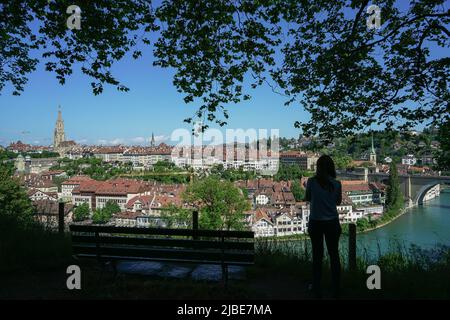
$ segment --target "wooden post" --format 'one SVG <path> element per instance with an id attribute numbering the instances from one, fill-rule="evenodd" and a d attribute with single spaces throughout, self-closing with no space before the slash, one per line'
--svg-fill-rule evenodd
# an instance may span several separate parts
<path id="1" fill-rule="evenodd" d="M 63 235 L 64 233 L 64 211 L 65 203 L 63 202 L 59 202 L 58 215 L 58 228 L 59 234 Z"/>
<path id="2" fill-rule="evenodd" d="M 198 229 L 198 211 L 193 211 L 192 215 L 192 226 L 194 233 L 193 239 L 196 240 L 198 239 L 198 235 L 197 237 L 196 232 Z"/>
<path id="3" fill-rule="evenodd" d="M 356 224 L 350 222 L 349 227 L 349 243 L 348 248 L 349 252 L 348 253 L 348 257 L 349 269 L 353 271 L 356 270 Z"/>
<path id="4" fill-rule="evenodd" d="M 227 289 L 228 281 L 228 266 L 225 262 L 225 247 L 224 236 L 222 232 L 221 241 L 221 254 L 222 272 L 222 279 L 225 289 Z"/>

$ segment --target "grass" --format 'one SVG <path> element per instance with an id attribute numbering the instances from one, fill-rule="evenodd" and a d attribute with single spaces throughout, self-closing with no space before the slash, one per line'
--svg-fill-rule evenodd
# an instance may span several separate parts
<path id="1" fill-rule="evenodd" d="M 450 299 L 450 247 L 439 245 L 432 249 L 426 250 L 416 246 L 407 247 L 398 242 L 392 244 L 383 254 L 380 248 L 375 256 L 366 254 L 358 256 L 356 271 L 349 271 L 346 265 L 347 255 L 344 248 L 341 249 L 341 259 L 343 263 L 342 278 L 343 298 L 360 299 Z M 253 270 L 251 276 L 255 278 L 268 274 L 277 274 L 282 273 L 284 278 L 294 278 L 303 279 L 306 284 L 311 278 L 311 252 L 308 241 L 292 242 L 281 241 L 277 242 L 263 241 L 258 242 L 257 261 L 256 266 Z M 369 276 L 366 272 L 368 265 L 377 264 L 381 270 L 381 290 L 367 290 L 366 281 Z M 328 261 L 324 259 L 324 286 L 329 282 Z M 362 251 L 368 252 L 365 247 Z"/>
<path id="2" fill-rule="evenodd" d="M 0 217 L 0 275 L 2 275 L 0 293 L 0 298 L 59 299 L 239 299 L 311 299 L 306 289 L 311 277 L 311 250 L 309 241 L 273 241 L 258 239 L 256 245 L 256 258 L 255 265 L 247 269 L 247 278 L 242 281 L 231 281 L 227 289 L 218 283 L 121 274 L 113 281 L 111 272 L 102 273 L 96 261 L 74 261 L 71 256 L 70 239 L 65 236 L 61 236 L 35 224 L 24 226 L 9 218 Z M 343 299 L 450 299 L 450 247 L 438 246 L 427 251 L 416 246 L 407 247 L 399 242 L 393 244 L 384 252 L 368 253 L 368 248 L 362 248 L 355 271 L 349 271 L 345 263 L 347 259 L 345 244 L 341 247 Z M 82 269 L 82 291 L 70 291 L 66 289 L 65 282 L 67 278 L 66 269 L 69 264 L 79 264 Z M 366 286 L 366 267 L 376 263 L 381 269 L 381 290 L 368 290 Z M 324 264 L 324 289 L 329 282 L 329 275 L 326 258 Z"/>
<path id="3" fill-rule="evenodd" d="M 36 271 L 53 269 L 67 264 L 71 258 L 71 245 L 69 237 L 57 234 L 37 223 L 30 222 L 26 224 L 20 222 L 12 217 L 5 215 L 0 215 L 0 273 L 13 272 L 27 272 L 31 270 Z"/>

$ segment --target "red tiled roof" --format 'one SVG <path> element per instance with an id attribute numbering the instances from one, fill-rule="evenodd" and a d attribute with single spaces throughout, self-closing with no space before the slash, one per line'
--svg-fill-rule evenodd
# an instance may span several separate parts
<path id="1" fill-rule="evenodd" d="M 258 220 L 264 219 L 269 222 L 272 223 L 273 223 L 268 215 L 262 208 L 259 208 L 255 211 L 254 216 L 255 222 L 260 221 Z"/>
<path id="2" fill-rule="evenodd" d="M 143 191 L 143 186 L 140 182 L 136 181 L 118 180 L 114 180 L 110 181 L 106 181 L 101 183 L 96 184 L 96 189 L 95 191 L 97 195 L 119 195 L 136 194 Z"/>
<path id="3" fill-rule="evenodd" d="M 375 189 L 377 189 L 381 191 L 385 191 L 387 187 L 386 185 L 382 183 L 373 182 L 369 184 L 372 190 Z"/>
<path id="4" fill-rule="evenodd" d="M 30 197 L 37 193 L 37 192 L 41 192 L 41 193 L 50 197 L 56 198 L 58 197 L 57 193 L 51 192 L 44 192 L 37 189 L 33 189 L 35 188 L 28 190 L 27 194 L 28 194 L 29 198 Z"/>
<path id="5" fill-rule="evenodd" d="M 371 190 L 368 183 L 360 183 L 358 184 L 348 184 L 342 185 L 342 188 L 344 192 L 349 192 L 360 191 L 367 192 L 371 191 Z"/>
<path id="6" fill-rule="evenodd" d="M 127 202 L 126 207 L 132 209 L 134 205 L 137 201 L 140 201 L 142 203 L 143 207 L 148 207 L 149 203 L 153 200 L 154 196 L 155 195 L 139 195 L 134 197 Z"/>
<path id="7" fill-rule="evenodd" d="M 127 212 L 122 212 L 114 215 L 114 218 L 127 219 L 136 219 L 137 217 L 142 215 L 141 213 L 137 212 L 125 211 Z"/>
<path id="8" fill-rule="evenodd" d="M 182 206 L 183 202 L 180 196 L 178 195 L 156 194 L 150 195 L 141 195 L 133 197 L 127 204 L 127 209 L 132 209 L 134 205 L 137 201 L 141 201 L 143 209 L 155 209 L 165 207 L 172 204 L 176 206 Z"/>
<path id="9" fill-rule="evenodd" d="M 74 176 L 67 180 L 62 183 L 62 185 L 67 185 L 80 184 L 81 182 L 94 181 L 93 179 L 88 176 L 82 175 L 77 175 L 79 176 Z"/>
<path id="10" fill-rule="evenodd" d="M 285 202 L 295 202 L 295 198 L 293 194 L 290 192 L 283 192 L 282 194 Z"/>

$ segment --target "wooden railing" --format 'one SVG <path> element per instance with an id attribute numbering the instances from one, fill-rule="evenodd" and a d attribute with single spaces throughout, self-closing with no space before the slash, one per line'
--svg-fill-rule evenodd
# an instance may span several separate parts
<path id="1" fill-rule="evenodd" d="M 350 222 L 349 227 L 349 232 L 348 255 L 348 265 L 350 270 L 356 270 L 356 224 Z M 64 234 L 64 205 L 66 205 L 62 202 L 59 203 L 58 222 L 58 230 L 60 234 Z M 194 230 L 194 234 L 193 238 L 194 240 L 198 239 L 198 235 L 195 234 L 198 229 L 199 224 L 198 223 L 198 211 L 192 211 L 192 229 Z"/>

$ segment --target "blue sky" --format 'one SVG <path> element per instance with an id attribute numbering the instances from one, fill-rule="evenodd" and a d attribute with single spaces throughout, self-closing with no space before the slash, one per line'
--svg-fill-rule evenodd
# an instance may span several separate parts
<path id="1" fill-rule="evenodd" d="M 170 136 L 172 130 L 179 128 L 192 128 L 189 124 L 183 123 L 184 119 L 193 115 L 196 109 L 194 104 L 184 104 L 181 93 L 178 93 L 172 83 L 173 70 L 160 68 L 152 66 L 152 56 L 149 51 L 140 60 L 134 60 L 128 57 L 117 63 L 113 70 L 114 75 L 130 88 L 130 92 L 120 92 L 111 86 L 105 86 L 103 93 L 97 96 L 93 94 L 90 85 L 91 79 L 74 69 L 74 74 L 68 78 L 65 85 L 60 85 L 53 74 L 45 71 L 43 65 L 39 65 L 37 70 L 31 75 L 23 93 L 19 96 L 13 96 L 9 87 L 0 95 L 0 144 L 5 145 L 12 141 L 21 140 L 28 143 L 49 145 L 51 141 L 58 108 L 61 104 L 67 138 L 89 144 L 110 142 L 134 143 L 151 136 L 152 132 L 159 138 Z M 253 99 L 228 108 L 230 116 L 227 128 L 255 128 L 280 129 L 280 136 L 298 136 L 300 131 L 293 126 L 294 120 L 306 120 L 310 116 L 298 106 L 287 107 L 283 106 L 286 98 L 273 93 L 267 85 L 252 91 Z"/>
<path id="2" fill-rule="evenodd" d="M 113 74 L 124 84 L 130 88 L 130 92 L 120 92 L 111 86 L 105 86 L 104 91 L 101 95 L 95 96 L 90 87 L 91 79 L 74 68 L 74 74 L 68 78 L 65 85 L 60 85 L 53 74 L 45 71 L 42 63 L 29 77 L 29 81 L 22 95 L 13 97 L 11 88 L 7 86 L 0 96 L 0 145 L 7 145 L 12 141 L 21 140 L 28 143 L 46 145 L 52 144 L 53 130 L 57 115 L 58 105 L 61 105 L 64 119 L 67 138 L 85 144 L 140 144 L 147 142 L 153 131 L 159 141 L 165 140 L 177 128 L 191 129 L 191 125 L 182 122 L 185 118 L 193 116 L 197 108 L 195 104 L 186 105 L 172 83 L 173 70 L 160 68 L 152 66 L 153 59 L 150 46 L 143 50 L 143 57 L 135 61 L 129 55 L 113 67 Z M 289 137 L 297 137 L 300 131 L 292 126 L 296 120 L 307 121 L 310 116 L 298 104 L 287 107 L 283 106 L 286 98 L 276 94 L 266 85 L 250 91 L 253 99 L 228 107 L 230 118 L 225 128 L 252 128 L 279 129 L 280 136 Z M 442 50 L 436 55 L 449 55 Z"/>

